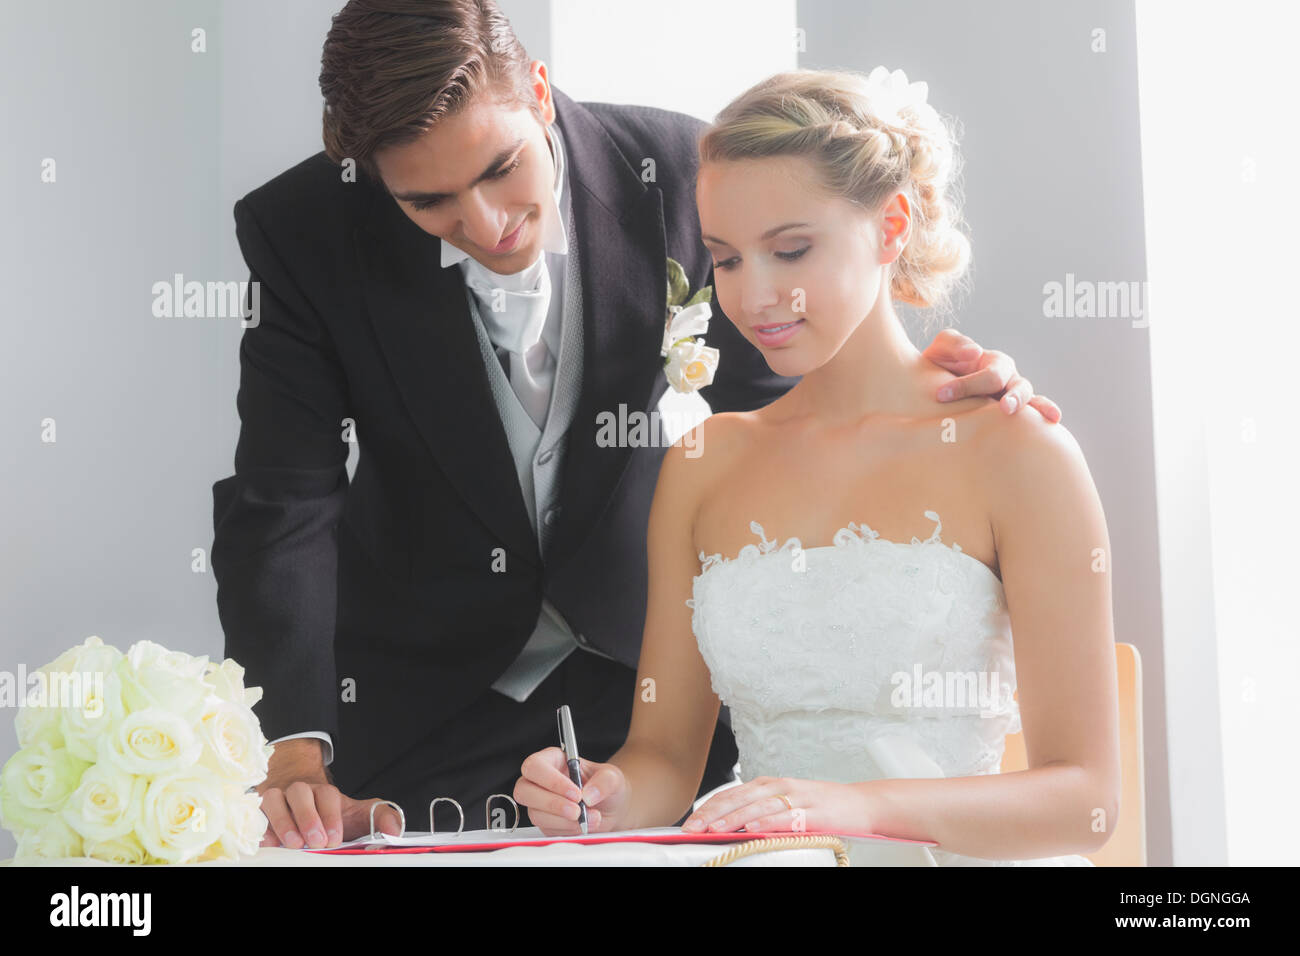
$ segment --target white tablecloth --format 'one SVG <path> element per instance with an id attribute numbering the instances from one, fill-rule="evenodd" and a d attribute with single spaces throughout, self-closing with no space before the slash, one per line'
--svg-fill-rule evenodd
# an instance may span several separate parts
<path id="1" fill-rule="evenodd" d="M 452 866 L 698 866 L 726 851 L 732 844 L 660 844 L 627 842 L 593 845 L 567 843 L 514 847 L 482 852 L 375 854 L 327 854 L 283 848 L 261 847 L 255 856 L 238 861 L 214 861 L 184 865 L 202 867 L 276 866 L 346 867 L 385 866 L 391 867 Z M 852 851 L 855 865 L 906 866 L 934 866 L 933 862 L 923 846 L 869 843 L 844 839 L 845 846 Z M 830 849 L 814 848 L 762 852 L 735 860 L 729 866 L 835 866 L 834 852 Z M 118 865 L 83 857 L 48 861 L 48 865 L 112 867 Z M 518 836 L 541 835 L 535 828 L 518 828 Z M 12 865 L 11 859 L 1 865 Z"/>

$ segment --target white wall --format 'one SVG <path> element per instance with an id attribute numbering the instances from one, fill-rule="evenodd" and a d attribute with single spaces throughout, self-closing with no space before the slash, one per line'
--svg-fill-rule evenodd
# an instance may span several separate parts
<path id="1" fill-rule="evenodd" d="M 191 551 L 211 542 L 211 484 L 233 460 L 231 381 L 216 395 L 206 387 L 217 349 L 231 354 L 239 319 L 166 319 L 153 317 L 151 284 L 180 272 L 188 277 L 221 278 L 217 249 L 232 225 L 227 197 L 220 195 L 220 23 L 217 3 L 61 1 L 40 4 L 5 3 L 0 40 L 0 75 L 6 130 L 0 157 L 0 283 L 5 299 L 0 408 L 0 669 L 35 669 L 93 633 L 121 648 L 145 638 L 193 653 L 220 653 L 222 641 L 211 574 L 191 571 Z M 0 709 L 0 761 L 17 751 L 12 709 Z M 190 30 L 208 30 L 208 53 L 191 53 Z M 56 182 L 41 182 L 41 162 L 55 159 Z M 13 855 L 13 839 L 0 830 L 0 859 Z M 56 442 L 41 441 L 45 418 L 54 419 Z"/>
<path id="2" fill-rule="evenodd" d="M 1300 851 L 1300 832 L 1289 822 L 1300 777 L 1293 734 L 1296 723 L 1293 677 L 1300 669 L 1300 622 L 1295 603 L 1300 513 L 1294 505 L 1300 467 L 1294 408 L 1297 316 L 1290 285 L 1300 253 L 1295 231 L 1300 198 L 1294 159 L 1300 152 L 1292 95 L 1300 86 L 1300 69 L 1293 48 L 1300 17 L 1290 5 L 1243 1 L 1226 17 L 1220 4 L 1197 2 L 1138 3 L 1138 28 L 1147 250 L 1152 303 L 1151 331 L 1161 549 L 1166 616 L 1167 687 L 1174 860 L 1176 864 L 1276 865 L 1290 863 Z"/>
<path id="3" fill-rule="evenodd" d="M 795 0 L 660 0 L 650 3 L 597 0 L 551 0 L 551 80 L 573 99 L 614 103 L 635 103 L 683 112 L 708 121 L 735 96 L 764 76 L 797 66 Z"/>

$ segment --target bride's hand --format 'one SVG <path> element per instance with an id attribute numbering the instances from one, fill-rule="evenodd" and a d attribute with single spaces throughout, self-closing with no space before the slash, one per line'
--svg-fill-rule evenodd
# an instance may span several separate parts
<path id="1" fill-rule="evenodd" d="M 871 833 L 872 829 L 868 800 L 863 790 L 854 784 L 786 778 L 758 777 L 750 781 L 715 793 L 684 821 L 683 830 L 725 832 L 741 829 L 756 831 L 836 831 L 848 833 Z M 790 800 L 788 807 L 781 794 Z"/>
<path id="2" fill-rule="evenodd" d="M 527 808 L 531 822 L 546 835 L 569 835 L 582 833 L 579 824 L 578 789 L 569 777 L 563 751 L 557 747 L 549 747 L 528 756 L 521 766 L 521 776 L 514 787 L 513 796 L 518 804 Z M 588 832 L 607 831 L 618 828 L 617 819 L 627 798 L 626 780 L 618 765 L 594 762 L 579 758 L 588 818 Z"/>

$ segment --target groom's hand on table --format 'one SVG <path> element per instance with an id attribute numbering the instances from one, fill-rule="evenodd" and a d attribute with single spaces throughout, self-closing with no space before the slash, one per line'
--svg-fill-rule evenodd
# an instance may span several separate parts
<path id="1" fill-rule="evenodd" d="M 519 805 L 527 808 L 530 820 L 545 836 L 580 834 L 578 800 L 580 796 L 577 786 L 570 780 L 563 751 L 558 747 L 553 746 L 529 755 L 521 766 L 521 776 L 516 783 L 512 796 Z M 627 794 L 624 772 L 615 764 L 595 763 L 579 757 L 583 786 L 581 794 L 588 809 L 588 833 L 618 829 L 618 817 L 624 808 Z"/>
<path id="2" fill-rule="evenodd" d="M 268 820 L 268 827 L 260 846 L 282 846 L 294 849 L 332 847 L 368 834 L 370 830 L 370 808 L 379 798 L 357 800 L 342 794 L 329 780 L 324 767 L 321 741 L 304 738 L 277 743 L 269 762 L 268 777 L 256 789 L 262 796 L 262 810 Z M 401 821 L 396 811 L 387 805 L 375 812 L 375 826 L 383 832 L 395 835 L 401 833 Z"/>
<path id="3" fill-rule="evenodd" d="M 966 336 L 951 328 L 942 330 L 922 353 L 923 357 L 959 377 L 939 388 L 936 398 L 941 402 L 958 400 L 965 397 L 985 395 L 999 399 L 1002 409 L 1010 415 L 1029 405 L 1034 407 L 1050 423 L 1058 423 L 1061 418 L 1060 409 L 1049 398 L 1034 395 L 1031 383 L 1018 374 L 1013 360 L 1006 353 L 983 349 Z"/>

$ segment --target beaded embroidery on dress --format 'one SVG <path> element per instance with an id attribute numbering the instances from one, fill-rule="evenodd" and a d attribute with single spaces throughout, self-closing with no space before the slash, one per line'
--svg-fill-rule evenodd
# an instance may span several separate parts
<path id="1" fill-rule="evenodd" d="M 883 541 L 874 530 L 851 522 L 835 534 L 832 545 L 804 549 L 797 537 L 778 547 L 755 521 L 749 525 L 761 543 L 745 545 L 734 559 L 700 553 L 702 571 L 693 580 L 692 627 L 716 694 L 730 708 L 743 780 L 766 775 L 851 782 L 892 777 L 951 777 L 999 772 L 1005 735 L 1020 730 L 1010 623 L 1001 582 L 984 563 L 941 541 L 938 514 L 924 512 L 937 525 L 929 540 Z M 1017 861 L 981 860 L 930 848 L 937 865 L 1093 865 L 1081 855 Z M 933 673 L 952 689 L 946 695 L 921 697 L 922 686 L 935 687 Z"/>

